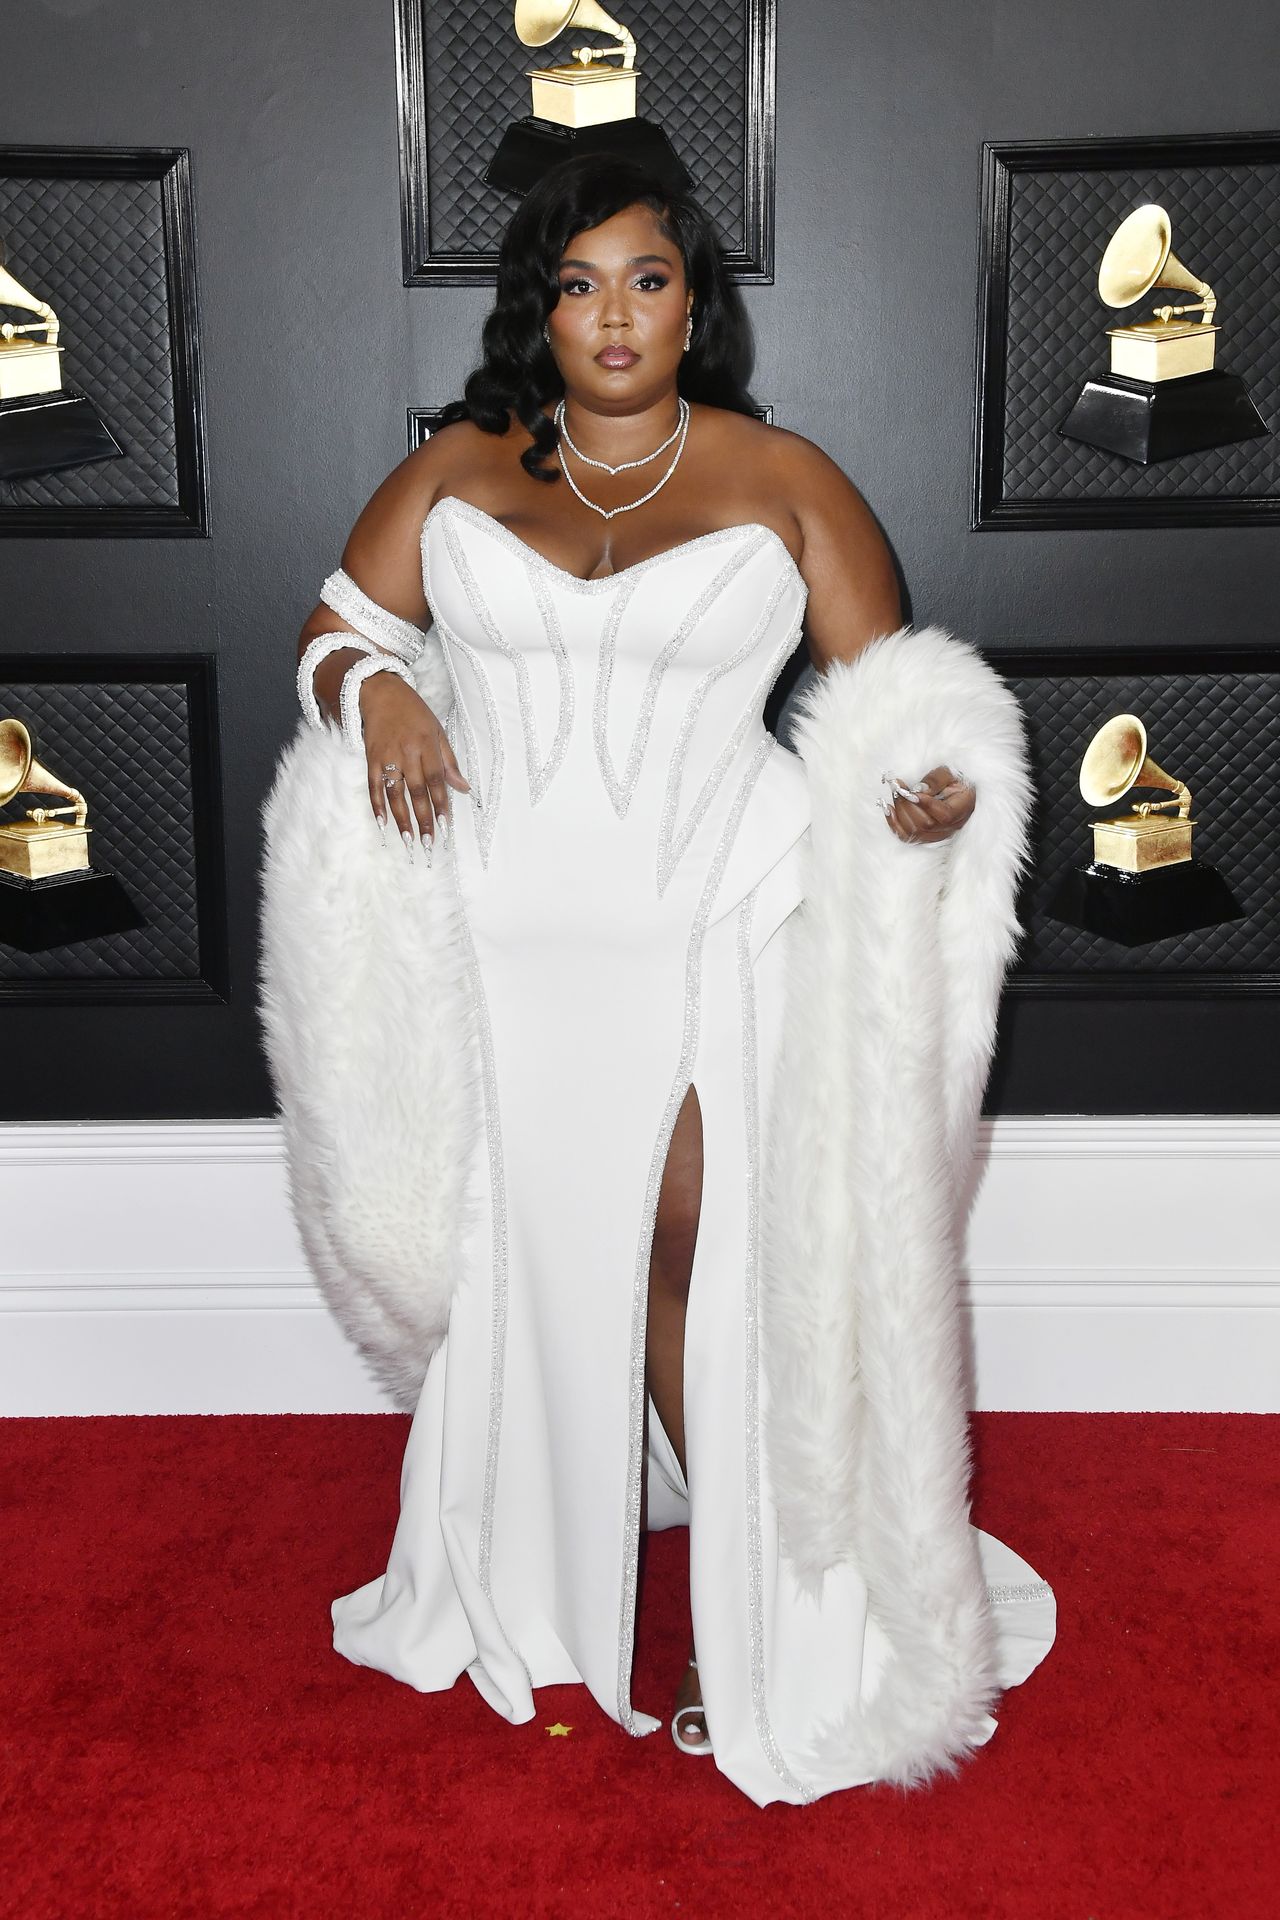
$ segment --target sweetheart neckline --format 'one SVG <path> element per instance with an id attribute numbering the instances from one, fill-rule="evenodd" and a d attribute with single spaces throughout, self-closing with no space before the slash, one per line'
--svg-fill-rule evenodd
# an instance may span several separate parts
<path id="1" fill-rule="evenodd" d="M 426 531 L 440 508 L 451 505 L 488 526 L 502 539 L 558 578 L 574 588 L 588 592 L 602 589 L 702 545 L 723 540 L 732 534 L 755 531 L 765 534 L 782 553 L 806 597 L 808 588 L 796 560 L 776 530 L 762 522 L 744 522 L 713 530 L 678 543 L 644 559 L 604 575 L 585 578 L 565 569 L 522 538 L 502 521 L 460 496 L 446 495 L 434 503 L 423 521 L 421 540 L 425 543 Z"/>

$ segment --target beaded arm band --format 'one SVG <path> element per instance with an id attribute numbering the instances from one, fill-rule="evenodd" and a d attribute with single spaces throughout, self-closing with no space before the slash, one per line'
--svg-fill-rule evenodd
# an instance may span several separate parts
<path id="1" fill-rule="evenodd" d="M 298 696 L 305 715 L 311 725 L 321 729 L 325 724 L 312 685 L 315 668 L 328 653 L 351 647 L 367 656 L 348 668 L 341 685 L 340 700 L 341 727 L 348 746 L 354 751 L 362 751 L 363 733 L 359 705 L 359 688 L 365 678 L 379 671 L 394 672 L 413 686 L 413 676 L 404 661 L 383 651 L 360 636 L 346 631 L 338 631 L 317 636 L 310 641 L 300 660 L 297 675 Z"/>
<path id="2" fill-rule="evenodd" d="M 353 628 L 314 637 L 300 659 L 297 674 L 298 698 L 308 721 L 318 729 L 325 725 L 313 689 L 314 672 L 321 660 L 334 651 L 349 647 L 366 655 L 364 660 L 354 663 L 343 678 L 340 696 L 341 727 L 348 746 L 354 751 L 362 750 L 363 738 L 358 692 L 363 680 L 378 671 L 394 671 L 411 685 L 415 684 L 407 666 L 417 660 L 426 645 L 426 637 L 416 626 L 375 603 L 341 567 L 324 580 L 319 598 Z"/>
<path id="3" fill-rule="evenodd" d="M 328 577 L 321 588 L 320 599 L 360 634 L 374 641 L 410 664 L 417 659 L 426 644 L 425 636 L 419 628 L 387 610 L 368 597 L 353 579 L 341 567 Z"/>
<path id="4" fill-rule="evenodd" d="M 364 680 L 376 673 L 386 671 L 395 673 L 413 687 L 413 676 L 407 664 L 403 661 L 379 652 L 353 664 L 348 670 L 342 682 L 340 698 L 342 729 L 348 745 L 356 753 L 363 752 L 363 730 L 359 702 L 360 687 Z"/>
<path id="5" fill-rule="evenodd" d="M 300 659 L 297 671 L 297 693 L 305 716 L 311 725 L 318 728 L 323 727 L 324 721 L 314 693 L 313 680 L 316 667 L 330 653 L 348 646 L 369 656 L 375 652 L 373 645 L 361 636 L 351 632 L 337 631 L 316 636 L 309 642 Z"/>

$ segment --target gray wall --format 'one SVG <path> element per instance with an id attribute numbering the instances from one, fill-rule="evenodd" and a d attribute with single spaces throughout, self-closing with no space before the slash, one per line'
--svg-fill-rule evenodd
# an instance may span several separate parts
<path id="1" fill-rule="evenodd" d="M 193 155 L 213 536 L 207 541 L 6 541 L 0 544 L 4 646 L 215 649 L 219 657 L 233 991 L 229 1007 L 8 1009 L 4 1108 L 7 1118 L 234 1116 L 272 1111 L 253 1010 L 260 809 L 276 755 L 296 721 L 294 636 L 365 497 L 403 453 L 405 407 L 453 398 L 470 363 L 489 289 L 403 289 L 400 272 L 392 3 L 379 0 L 33 0 L 5 28 L 4 139 L 17 144 L 187 145 Z M 1167 0 L 1162 9 L 1097 0 L 1052 7 L 1011 0 L 779 0 L 777 284 L 746 293 L 759 338 L 756 389 L 781 422 L 813 437 L 844 465 L 880 517 L 906 576 L 911 615 L 992 645 L 1151 641 L 1175 633 L 1213 643 L 1270 641 L 1280 570 L 1276 531 L 1264 528 L 974 534 L 968 529 L 980 142 L 1261 129 L 1279 124 L 1273 8 L 1256 0 Z M 1007 1111 L 1250 1111 L 1274 1107 L 1275 1001 L 1008 1001 L 990 1106 Z M 643 0 L 633 0 L 627 19 L 643 35 Z"/>

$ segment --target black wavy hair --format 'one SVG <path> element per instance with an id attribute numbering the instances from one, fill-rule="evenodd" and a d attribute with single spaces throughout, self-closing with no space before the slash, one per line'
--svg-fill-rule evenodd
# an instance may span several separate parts
<path id="1" fill-rule="evenodd" d="M 525 197 L 508 224 L 499 249 L 495 303 L 483 324 L 481 364 L 466 379 L 463 398 L 442 410 L 441 425 L 466 418 L 490 434 L 508 431 L 513 413 L 532 435 L 532 445 L 521 454 L 522 465 L 538 480 L 558 479 L 558 468 L 543 465 L 556 451 L 560 434 L 543 407 L 564 394 L 564 384 L 542 329 L 560 297 L 559 264 L 570 239 L 638 203 L 652 207 L 663 231 L 679 250 L 693 298 L 691 343 L 678 369 L 678 391 L 684 397 L 741 413 L 755 412 L 748 385 L 754 353 L 750 326 L 739 291 L 728 275 L 714 227 L 691 194 L 666 187 L 652 171 L 620 156 L 603 154 L 569 159 L 552 168 Z"/>

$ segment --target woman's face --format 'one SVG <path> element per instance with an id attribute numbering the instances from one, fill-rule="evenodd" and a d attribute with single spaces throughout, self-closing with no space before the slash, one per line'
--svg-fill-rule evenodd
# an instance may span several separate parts
<path id="1" fill-rule="evenodd" d="M 597 226 L 574 235 L 566 247 L 559 271 L 560 297 L 547 322 L 550 343 L 568 394 L 598 412 L 626 413 L 651 405 L 675 385 L 692 304 L 679 249 L 663 232 L 654 211 L 642 203 L 627 208 Z"/>

